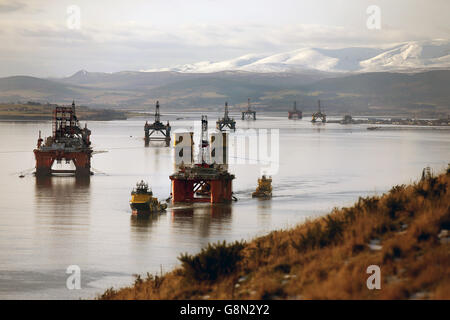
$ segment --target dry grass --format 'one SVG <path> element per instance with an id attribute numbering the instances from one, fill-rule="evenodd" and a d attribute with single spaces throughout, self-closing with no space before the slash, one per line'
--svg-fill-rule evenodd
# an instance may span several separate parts
<path id="1" fill-rule="evenodd" d="M 440 299 L 450 299 L 450 247 L 442 230 L 450 230 L 450 166 L 446 173 L 436 176 L 425 176 L 421 181 L 409 186 L 396 186 L 389 192 L 379 197 L 360 198 L 353 207 L 337 209 L 325 217 L 310 221 L 290 230 L 276 231 L 247 243 L 237 251 L 235 245 L 218 244 L 202 251 L 195 261 L 207 260 L 213 264 L 222 263 L 221 268 L 230 272 L 216 272 L 214 277 L 209 277 L 207 273 L 218 268 L 204 265 L 197 270 L 201 275 L 195 273 L 186 261 L 194 261 L 196 256 L 189 256 L 181 267 L 161 277 L 148 275 L 145 281 L 138 277 L 134 286 L 117 290 L 110 289 L 98 298 L 105 299 L 412 299 L 417 298 Z M 367 275 L 366 270 L 369 265 L 378 265 L 381 269 L 381 290 L 368 290 L 366 286 Z M 374 239 L 380 242 L 378 248 L 368 246 Z M 229 260 L 230 251 L 235 256 Z M 221 261 L 221 255 L 228 258 Z"/>

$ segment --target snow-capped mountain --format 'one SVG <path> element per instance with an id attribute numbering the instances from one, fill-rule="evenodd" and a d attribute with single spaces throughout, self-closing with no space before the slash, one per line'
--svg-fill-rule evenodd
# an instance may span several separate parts
<path id="1" fill-rule="evenodd" d="M 398 45 L 372 58 L 360 62 L 362 69 L 361 71 L 367 72 L 376 71 L 406 71 L 410 69 L 414 69 L 449 68 L 450 64 L 450 42 L 446 41 L 431 41 L 427 42 L 410 42 Z"/>
<path id="2" fill-rule="evenodd" d="M 204 61 L 196 63 L 190 64 L 186 64 L 173 67 L 147 70 L 143 70 L 148 72 L 159 71 L 172 71 L 186 73 L 208 73 L 220 71 L 224 71 L 239 70 L 265 57 L 264 55 L 249 54 L 237 58 L 218 62 L 214 62 Z"/>
<path id="3" fill-rule="evenodd" d="M 149 72 L 162 71 L 172 71 L 184 73 L 207 73 L 225 71 L 244 71 L 264 73 L 277 72 L 300 72 L 308 70 L 314 70 L 326 72 L 360 72 L 393 71 L 404 72 L 431 69 L 450 69 L 450 42 L 446 40 L 436 40 L 434 41 L 414 41 L 400 44 L 386 48 L 363 48 L 359 47 L 335 49 L 311 48 L 304 48 L 287 52 L 269 55 L 257 54 L 249 54 L 233 59 L 217 62 L 205 61 L 168 68 L 144 70 Z"/>

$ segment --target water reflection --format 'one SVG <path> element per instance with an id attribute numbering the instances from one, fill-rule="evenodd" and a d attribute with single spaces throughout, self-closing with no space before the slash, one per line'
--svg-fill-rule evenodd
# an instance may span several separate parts
<path id="1" fill-rule="evenodd" d="M 233 205 L 227 204 L 218 204 L 216 205 L 212 205 L 210 208 L 212 222 L 219 223 L 221 223 L 225 221 L 231 222 L 232 206 Z"/>
<path id="2" fill-rule="evenodd" d="M 54 228 L 62 228 L 63 225 L 68 225 L 73 223 L 89 226 L 90 201 L 91 199 L 90 181 L 90 177 L 36 177 L 35 194 L 36 217 L 40 223 L 50 224 Z"/>
<path id="3" fill-rule="evenodd" d="M 259 199 L 258 197 L 257 202 L 257 216 L 256 216 L 258 227 L 262 228 L 263 229 L 270 227 L 272 214 L 271 215 L 272 209 L 272 200 L 270 199 Z"/>
<path id="4" fill-rule="evenodd" d="M 83 253 L 88 252 L 88 248 L 89 242 L 85 240 L 90 237 L 91 221 L 91 191 L 89 178 L 61 177 L 41 177 L 36 178 L 35 189 L 35 225 L 33 237 L 37 239 L 34 250 L 36 264 L 41 261 L 51 265 L 54 268 L 64 268 L 63 265 L 78 264 L 85 258 Z"/>
<path id="5" fill-rule="evenodd" d="M 173 228 L 176 230 L 184 233 L 195 234 L 201 237 L 209 237 L 212 231 L 219 234 L 221 230 L 230 228 L 232 220 L 232 206 L 228 204 L 193 204 L 195 205 L 180 208 L 174 207 L 171 211 L 171 220 Z"/>
<path id="6" fill-rule="evenodd" d="M 61 177 L 54 176 L 52 177 L 36 177 L 35 192 L 35 198 L 38 207 L 45 207 L 52 206 L 55 212 L 62 211 L 71 211 L 75 204 L 77 205 L 84 205 L 84 209 L 89 209 L 90 195 L 90 177 L 71 177 L 73 176 Z"/>
<path id="7" fill-rule="evenodd" d="M 130 220 L 131 232 L 130 236 L 135 250 L 139 250 L 143 246 L 145 247 L 153 242 L 149 240 L 157 234 L 157 230 L 159 225 L 163 221 L 166 216 L 166 213 L 157 213 L 153 214 L 139 216 L 131 215 Z M 151 248 L 147 247 L 147 251 Z"/>
<path id="8" fill-rule="evenodd" d="M 150 214 L 141 216 L 131 215 L 130 220 L 130 224 L 132 228 L 132 231 L 141 232 L 147 232 L 149 228 L 153 225 L 157 225 L 155 224 L 160 220 L 162 215 L 165 216 L 165 213 L 159 213 L 155 214 Z"/>

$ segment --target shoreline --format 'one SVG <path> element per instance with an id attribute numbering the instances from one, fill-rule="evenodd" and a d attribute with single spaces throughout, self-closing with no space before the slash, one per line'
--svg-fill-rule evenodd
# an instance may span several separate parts
<path id="1" fill-rule="evenodd" d="M 51 121 L 53 117 L 49 116 L 36 116 L 38 117 L 30 116 L 32 117 L 24 116 L 4 116 L 0 115 L 0 122 L 34 122 Z M 107 121 L 124 120 L 128 120 L 128 118 L 125 114 L 125 116 L 119 116 L 115 117 L 113 116 L 109 117 L 97 116 L 92 116 L 84 117 L 82 116 L 77 120 L 82 121 Z"/>
<path id="2" fill-rule="evenodd" d="M 51 120 L 53 116 L 53 107 L 57 105 L 27 104 L 0 104 L 0 121 L 44 121 Z M 128 112 L 119 110 L 99 109 L 93 109 L 83 106 L 78 106 L 77 109 L 78 118 L 82 121 L 98 121 L 121 120 L 126 120 L 128 117 Z"/>

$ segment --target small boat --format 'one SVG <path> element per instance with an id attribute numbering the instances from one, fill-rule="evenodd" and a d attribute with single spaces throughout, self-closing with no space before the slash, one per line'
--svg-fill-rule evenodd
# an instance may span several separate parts
<path id="1" fill-rule="evenodd" d="M 272 197 L 272 185 L 271 187 L 272 180 L 270 177 L 268 178 L 264 175 L 259 179 L 258 180 L 258 185 L 255 191 L 255 192 L 252 193 L 252 197 L 255 198 L 262 198 L 267 199 Z"/>
<path id="2" fill-rule="evenodd" d="M 142 180 L 136 184 L 136 188 L 131 192 L 130 208 L 131 207 L 133 215 L 145 215 L 162 212 L 167 208 L 167 204 L 159 202 L 157 198 L 153 197 L 152 190 L 147 186 L 149 185 Z"/>

